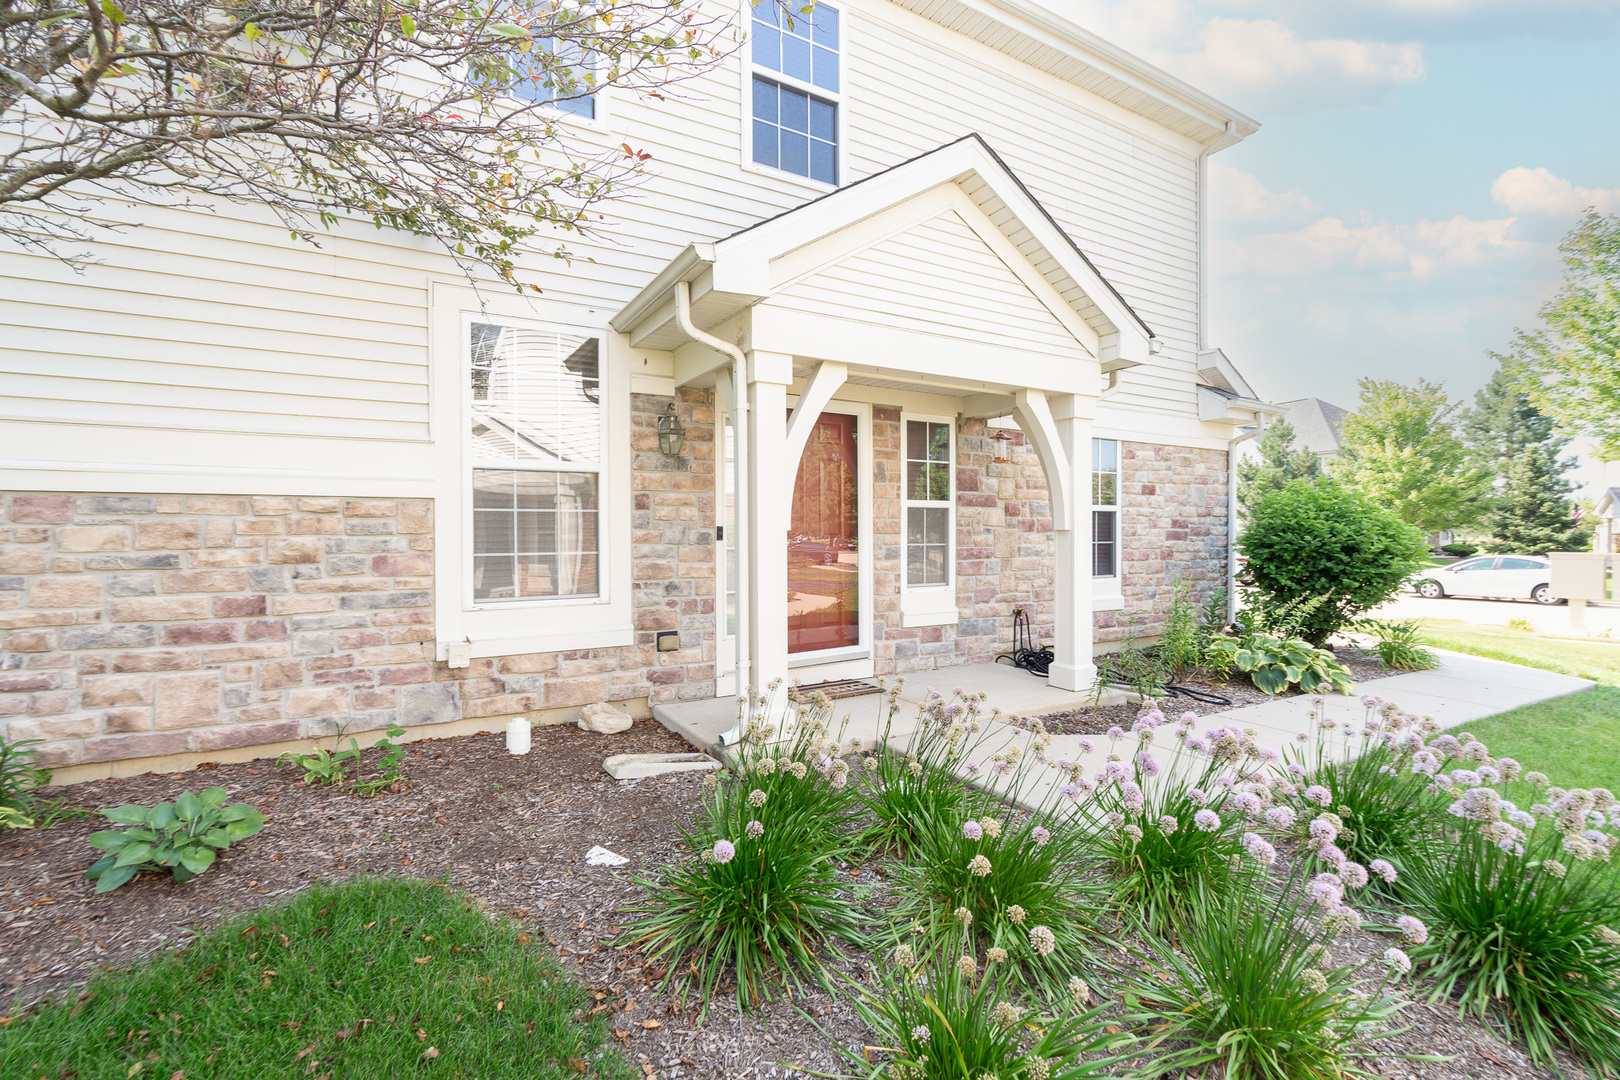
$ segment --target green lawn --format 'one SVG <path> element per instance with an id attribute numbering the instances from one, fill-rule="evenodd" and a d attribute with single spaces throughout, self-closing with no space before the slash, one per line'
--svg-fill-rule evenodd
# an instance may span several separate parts
<path id="1" fill-rule="evenodd" d="M 95 978 L 80 1001 L 78 993 L 13 1015 L 0 1042 L 0 1077 L 74 1076 L 78 1080 L 127 1080 L 131 1077 L 332 1077 L 359 1080 L 405 1077 L 532 1078 L 630 1077 L 630 1071 L 615 1051 L 602 1049 L 608 1035 L 605 1019 L 576 1020 L 576 1012 L 589 1003 L 577 982 L 512 922 L 492 920 L 451 889 L 409 879 L 360 879 L 311 889 L 284 906 L 263 909 L 206 933 L 185 948 Z"/>
<path id="2" fill-rule="evenodd" d="M 1591 691 L 1514 710 L 1472 723 L 1467 728 L 1489 746 L 1494 755 L 1512 757 L 1529 769 L 1544 772 L 1560 786 L 1600 786 L 1620 791 L 1620 644 L 1581 638 L 1561 638 L 1520 631 L 1437 620 L 1424 623 L 1424 638 L 1435 646 L 1596 680 L 1600 685 Z"/>

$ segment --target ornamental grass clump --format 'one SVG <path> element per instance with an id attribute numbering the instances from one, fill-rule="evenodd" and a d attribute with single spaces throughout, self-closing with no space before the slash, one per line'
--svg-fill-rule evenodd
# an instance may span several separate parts
<path id="1" fill-rule="evenodd" d="M 1432 858 L 1408 870 L 1409 900 L 1427 924 L 1426 942 L 1414 947 L 1413 956 L 1431 982 L 1433 1000 L 1456 999 L 1461 1013 L 1497 1019 L 1511 1036 L 1522 1039 L 1532 1060 L 1552 1066 L 1554 1048 L 1564 1047 L 1598 1075 L 1612 1075 L 1620 1066 L 1620 871 L 1613 859 L 1620 806 L 1607 790 L 1565 790 L 1546 786 L 1546 778 L 1533 772 L 1525 778 L 1544 791 L 1544 800 L 1524 811 L 1483 781 L 1496 773 L 1505 781 L 1504 761 L 1491 761 L 1481 745 L 1459 734 L 1455 739 L 1475 767 L 1436 777 L 1450 801 L 1451 834 Z"/>
<path id="2" fill-rule="evenodd" d="M 964 930 L 950 937 L 941 948 L 920 954 L 905 944 L 873 966 L 871 984 L 853 986 L 855 1008 L 872 1033 L 872 1042 L 854 1050 L 835 1044 L 856 1075 L 907 1080 L 1079 1080 L 1107 1076 L 1123 1058 L 1110 1052 L 1133 1041 L 1116 1027 L 1111 1033 L 1100 1009 L 1092 1008 L 1091 990 L 1080 976 L 1069 977 L 1051 1008 L 1027 1009 L 1006 954 L 997 948 L 977 953 L 972 933 Z"/>
<path id="3" fill-rule="evenodd" d="M 695 827 L 681 829 L 691 857 L 636 881 L 647 893 L 645 900 L 624 909 L 634 920 L 621 940 L 667 966 L 666 980 L 697 989 L 706 1009 L 725 980 L 734 979 L 738 1006 L 749 1009 L 784 984 L 801 987 L 803 978 L 825 983 L 824 957 L 840 953 L 840 943 L 864 942 L 866 918 L 847 892 L 839 866 L 859 849 L 851 821 L 858 804 L 848 782 L 848 768 L 828 727 L 832 704 L 822 696 L 803 703 L 775 702 L 777 683 L 764 695 L 751 692 L 741 700 L 744 735 L 732 769 L 707 777 Z"/>
<path id="4" fill-rule="evenodd" d="M 919 708 L 919 727 L 909 736 L 894 736 L 892 724 L 900 706 L 899 697 L 905 683 L 902 677 L 889 686 L 885 693 L 885 718 L 882 733 L 869 754 L 862 757 L 857 796 L 867 811 L 869 823 L 861 839 L 874 854 L 897 850 L 902 856 L 911 851 L 927 822 L 953 818 L 964 804 L 967 785 L 956 775 L 966 752 L 984 732 L 981 711 L 983 696 L 957 692 L 949 699 L 931 691 Z"/>
<path id="5" fill-rule="evenodd" d="M 1462 745 L 1447 735 L 1425 744 L 1438 731 L 1432 720 L 1420 720 L 1378 697 L 1361 698 L 1365 714 L 1360 724 L 1337 722 L 1327 715 L 1325 699 L 1314 702 L 1313 731 L 1305 736 L 1306 743 L 1287 752 L 1288 765 L 1269 784 L 1279 802 L 1291 808 L 1302 825 L 1331 810 L 1335 836 L 1327 842 L 1349 859 L 1366 864 L 1381 858 L 1402 869 L 1425 861 L 1444 834 L 1443 805 L 1433 796 L 1433 778 L 1448 758 L 1461 756 Z M 1396 897 L 1403 885 L 1392 888 L 1378 880 L 1379 891 Z M 1502 766 L 1516 779 L 1518 765 L 1508 760 Z"/>
<path id="6" fill-rule="evenodd" d="M 1389 1020 L 1402 1004 L 1390 990 L 1412 965 L 1398 947 L 1357 967 L 1331 964 L 1328 944 L 1340 933 L 1359 924 L 1360 915 L 1346 903 L 1347 883 L 1328 873 L 1307 880 L 1297 875 L 1279 891 L 1259 875 L 1243 875 L 1232 889 L 1198 891 L 1175 948 L 1165 939 L 1145 934 L 1143 962 L 1126 978 L 1124 1024 L 1146 1030 L 1153 1046 L 1173 1045 L 1153 1060 L 1155 1070 L 1167 1076 L 1216 1064 L 1227 1080 L 1293 1080 L 1373 1075 L 1357 1067 L 1358 1058 L 1386 1062 L 1392 1055 L 1374 1049 L 1374 1042 L 1389 1035 Z"/>
<path id="7" fill-rule="evenodd" d="M 1073 767 L 1068 792 L 1073 797 L 1091 796 L 1079 806 L 1109 869 L 1113 900 L 1122 907 L 1137 912 L 1153 933 L 1168 933 L 1186 919 L 1196 895 L 1224 895 L 1249 864 L 1275 861 L 1275 850 L 1253 830 L 1270 801 L 1264 786 L 1243 780 L 1262 763 L 1251 737 L 1240 729 L 1221 727 L 1200 736 L 1191 731 L 1197 715 L 1185 712 L 1176 727 L 1173 747 L 1162 766 L 1152 747 L 1167 718 L 1152 701 L 1147 701 L 1129 735 L 1116 727 L 1108 733 L 1116 753 L 1094 777 L 1085 778 Z M 1133 749 L 1128 761 L 1121 757 L 1121 744 Z"/>
<path id="8" fill-rule="evenodd" d="M 1011 956 L 1007 977 L 1056 993 L 1076 971 L 1090 973 L 1108 940 L 1100 929 L 1108 914 L 1106 886 L 1091 873 L 1095 863 L 1086 829 L 1066 812 L 1066 799 L 1054 784 L 1031 811 L 1018 811 L 1014 797 L 1002 802 L 1001 794 L 1030 791 L 1044 766 L 1051 736 L 1039 722 L 1013 721 L 1002 729 L 1002 747 L 991 755 L 987 767 L 969 761 L 963 768 L 1003 790 L 972 789 L 956 814 L 927 816 L 906 860 L 895 867 L 894 876 L 901 900 L 892 917 L 903 934 L 915 930 L 922 950 L 935 952 L 964 933 Z"/>

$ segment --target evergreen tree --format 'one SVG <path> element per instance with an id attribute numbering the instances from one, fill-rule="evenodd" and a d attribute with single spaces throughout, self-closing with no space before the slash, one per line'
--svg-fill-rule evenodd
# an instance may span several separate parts
<path id="1" fill-rule="evenodd" d="M 1494 539 L 1486 548 L 1491 551 L 1536 554 L 1557 550 L 1580 550 L 1584 545 L 1572 513 L 1571 495 L 1575 486 L 1563 476 L 1570 462 L 1557 456 L 1563 442 L 1550 438 L 1523 447 L 1507 466 L 1502 477 L 1502 484 L 1485 521 Z"/>
<path id="2" fill-rule="evenodd" d="M 1461 424 L 1462 435 L 1476 464 L 1500 476 L 1524 448 L 1545 442 L 1553 437 L 1554 421 L 1539 411 L 1522 391 L 1518 378 L 1503 361 L 1503 357 L 1497 357 L 1498 367 L 1488 384 L 1476 393 L 1474 407 L 1464 415 Z"/>
<path id="3" fill-rule="evenodd" d="M 1258 458 L 1242 458 L 1237 465 L 1237 495 L 1240 512 L 1246 518 L 1259 498 L 1269 491 L 1280 490 L 1296 479 L 1320 480 L 1323 475 L 1320 459 L 1308 449 L 1294 447 L 1295 431 L 1286 420 L 1278 418 L 1268 424 L 1258 444 Z"/>

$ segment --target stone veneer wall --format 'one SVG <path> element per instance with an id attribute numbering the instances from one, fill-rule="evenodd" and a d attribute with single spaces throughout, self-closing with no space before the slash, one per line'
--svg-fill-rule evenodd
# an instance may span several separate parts
<path id="1" fill-rule="evenodd" d="M 431 502 L 366 498 L 18 493 L 5 496 L 0 526 L 0 719 L 7 739 L 43 739 L 38 761 L 54 766 L 236 748 L 333 733 L 496 716 L 591 703 L 705 697 L 713 694 L 713 411 L 705 392 L 684 390 L 676 405 L 687 432 L 688 452 L 678 460 L 657 453 L 656 423 L 671 399 L 639 396 L 633 401 L 635 644 L 628 647 L 476 659 L 469 668 L 451 669 L 433 660 Z M 653 636 L 663 628 L 682 632 L 682 650 L 657 654 Z"/>
<path id="2" fill-rule="evenodd" d="M 957 426 L 956 577 L 959 620 L 955 625 L 903 628 L 897 591 L 902 573 L 900 411 L 874 408 L 874 422 L 877 627 L 877 673 L 912 673 L 963 663 L 987 662 L 1012 648 L 1014 609 L 1028 609 L 1037 642 L 1054 637 L 1053 569 L 1055 556 L 1047 484 L 1037 456 L 1018 431 L 1009 431 L 1008 463 L 995 463 L 996 446 L 984 421 L 960 421 Z M 1122 641 L 1129 623 L 1138 641 L 1158 636 L 1179 580 L 1191 582 L 1195 604 L 1225 586 L 1227 538 L 1226 452 L 1126 442 L 1121 447 L 1123 610 L 1095 612 L 1095 642 L 1101 645 Z"/>

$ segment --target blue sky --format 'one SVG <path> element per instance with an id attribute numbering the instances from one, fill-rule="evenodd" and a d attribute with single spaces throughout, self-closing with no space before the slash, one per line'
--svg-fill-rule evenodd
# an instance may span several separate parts
<path id="1" fill-rule="evenodd" d="M 1442 382 L 1453 396 L 1469 399 L 1495 367 L 1487 351 L 1504 348 L 1559 283 L 1557 243 L 1587 205 L 1620 213 L 1620 0 L 1045 0 L 1051 8 L 1262 121 L 1259 133 L 1212 158 L 1211 335 L 1268 399 L 1318 396 L 1353 409 L 1358 376 Z"/>

